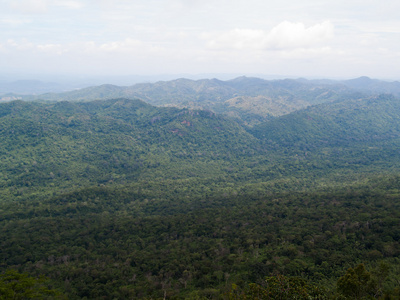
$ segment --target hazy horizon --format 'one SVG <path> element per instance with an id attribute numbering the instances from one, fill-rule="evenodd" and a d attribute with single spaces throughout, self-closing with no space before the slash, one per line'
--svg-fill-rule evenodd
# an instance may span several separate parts
<path id="1" fill-rule="evenodd" d="M 108 76 L 86 77 L 81 75 L 75 76 L 68 76 L 57 74 L 50 76 L 30 74 L 26 76 L 21 76 L 15 75 L 9 76 L 0 74 L 0 96 L 9 94 L 24 95 L 32 95 L 36 94 L 68 92 L 69 91 L 108 84 L 119 86 L 132 86 L 143 83 L 155 83 L 161 81 L 171 81 L 183 78 L 192 80 L 217 79 L 223 81 L 227 81 L 241 77 L 258 78 L 271 81 L 289 79 L 296 79 L 317 80 L 327 80 L 332 82 L 343 82 L 348 80 L 352 80 L 357 78 L 330 78 L 282 76 L 278 75 L 254 74 L 166 74 L 142 76 L 138 75 L 112 76 Z M 382 82 L 400 82 L 396 81 L 376 78 L 369 78 L 373 80 L 379 80 Z M 359 77 L 370 77 L 364 76 Z"/>

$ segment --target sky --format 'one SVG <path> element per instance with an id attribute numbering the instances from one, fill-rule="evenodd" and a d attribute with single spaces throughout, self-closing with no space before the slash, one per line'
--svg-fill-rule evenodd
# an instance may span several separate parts
<path id="1" fill-rule="evenodd" d="M 377 0 L 278 0 L 111 0 L 0 0 L 0 73 L 27 75 L 38 74 L 80 76 L 109 76 L 175 74 L 226 74 L 249 75 L 260 74 L 293 77 L 346 79 L 362 76 L 391 80 L 400 80 L 400 0 Z"/>

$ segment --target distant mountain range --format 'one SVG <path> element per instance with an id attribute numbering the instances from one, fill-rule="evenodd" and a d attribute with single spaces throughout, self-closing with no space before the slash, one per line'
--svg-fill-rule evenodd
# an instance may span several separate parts
<path id="1" fill-rule="evenodd" d="M 60 93 L 46 93 L 38 95 L 25 95 L 9 94 L 5 95 L 0 99 L 7 101 L 19 99 L 30 100 L 58 101 L 62 100 L 73 101 L 85 101 L 116 98 L 139 99 L 156 106 L 172 106 L 180 108 L 205 109 L 235 117 L 248 125 L 254 125 L 277 116 L 283 115 L 315 104 L 334 101 L 342 99 L 356 99 L 365 94 L 387 92 L 395 95 L 400 94 L 400 82 L 390 83 L 364 78 L 347 81 L 329 81 L 325 80 L 311 81 L 303 79 L 266 80 L 258 78 L 239 77 L 235 79 L 224 81 L 213 79 L 192 80 L 183 78 L 170 81 L 161 81 L 154 83 L 143 83 L 124 87 L 106 84 Z M 38 82 L 20 82 L 16 85 L 24 86 L 27 89 Z"/>
<path id="2" fill-rule="evenodd" d="M 392 82 L 389 82 L 371 79 L 365 76 L 359 78 L 343 81 L 343 84 L 351 88 L 362 91 L 367 91 L 375 94 L 378 93 L 383 93 L 392 94 L 396 96 L 400 96 L 400 82 L 396 81 Z"/>
<path id="3" fill-rule="evenodd" d="M 154 83 L 142 83 L 129 86 L 119 86 L 107 84 L 98 86 L 94 86 L 60 93 L 44 93 L 33 95 L 11 94 L 3 95 L 0 99 L 6 101 L 21 99 L 26 100 L 63 101 L 84 101 L 121 98 L 132 99 L 140 99 L 150 104 L 158 106 L 171 106 L 182 108 L 210 110 L 236 118 L 248 125 L 254 125 L 271 119 L 312 105 L 344 99 L 355 99 L 370 95 L 385 93 L 392 94 L 396 96 L 400 95 L 400 82 L 388 82 L 362 77 L 355 79 L 342 81 L 294 79 L 272 80 L 266 80 L 258 78 L 243 77 L 225 81 L 214 79 L 191 80 L 182 78 L 170 81 L 161 81 Z M 18 89 L 25 92 L 33 88 L 37 91 L 48 88 L 53 85 L 34 81 L 21 81 L 10 84 L 9 91 Z M 53 86 L 56 91 L 62 86 Z M 0 84 L 0 91 L 6 88 Z"/>

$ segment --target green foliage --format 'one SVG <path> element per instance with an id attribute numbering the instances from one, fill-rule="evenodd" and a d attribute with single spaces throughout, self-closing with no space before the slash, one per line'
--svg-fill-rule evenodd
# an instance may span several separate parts
<path id="1" fill-rule="evenodd" d="M 19 207 L 7 207 L 8 213 L 0 224 L 1 249 L 0 258 L 2 268 L 19 267 L 33 274 L 39 272 L 58 282 L 72 299 L 86 297 L 94 299 L 101 295 L 120 298 L 127 293 L 134 298 L 176 296 L 186 297 L 196 292 L 210 294 L 213 289 L 223 293 L 234 282 L 242 289 L 250 282 L 258 282 L 267 275 L 277 273 L 308 278 L 313 286 L 323 286 L 332 294 L 335 289 L 333 285 L 342 274 L 345 267 L 363 261 L 376 267 L 371 276 L 381 289 L 380 294 L 394 292 L 395 285 L 385 279 L 387 273 L 390 280 L 400 277 L 400 272 L 379 265 L 381 260 L 392 266 L 399 265 L 398 256 L 400 252 L 398 224 L 392 221 L 399 218 L 400 204 L 393 200 L 400 186 L 397 178 L 386 178 L 365 186 L 355 187 L 351 190 L 299 193 L 277 193 L 260 197 L 247 195 L 227 196 L 192 199 L 186 202 L 178 196 L 166 201 L 151 199 L 147 202 L 142 198 L 123 190 L 94 189 L 54 198 L 41 204 L 28 202 Z M 371 249 L 379 251 L 381 256 L 367 256 Z"/>
<path id="2" fill-rule="evenodd" d="M 46 280 L 42 277 L 38 279 L 31 277 L 26 274 L 22 274 L 17 272 L 13 270 L 7 270 L 6 272 L 0 275 L 0 299 L 55 299 L 56 296 L 58 299 L 62 299 L 60 295 L 56 290 L 50 289 L 46 286 Z"/>
<path id="3" fill-rule="evenodd" d="M 376 286 L 376 282 L 371 278 L 371 274 L 366 270 L 364 264 L 360 264 L 354 268 L 349 268 L 344 276 L 340 277 L 337 283 L 338 291 L 344 295 L 353 299 L 362 299 L 375 294 Z"/>
<path id="4" fill-rule="evenodd" d="M 237 124 L 214 114 L 206 112 L 153 107 L 140 101 L 126 100 L 121 99 L 100 102 L 80 103 L 61 102 L 52 104 L 13 102 L 0 105 L 0 143 L 0 157 L 2 161 L 0 168 L 0 183 L 3 198 L 25 198 L 37 193 L 42 194 L 68 190 L 85 186 L 117 183 L 124 184 L 138 178 L 153 179 L 161 177 L 168 178 L 207 177 L 225 168 L 225 162 L 255 153 L 257 145 L 256 140 Z"/>
<path id="5" fill-rule="evenodd" d="M 228 298 L 233 300 L 240 299 L 280 299 L 302 299 L 306 300 L 315 299 L 327 299 L 327 297 L 323 291 L 318 287 L 308 283 L 305 279 L 297 277 L 288 277 L 281 275 L 273 276 L 266 277 L 264 281 L 260 284 L 252 283 L 243 291 L 240 291 L 236 285 L 234 284 L 229 294 Z"/>
<path id="6" fill-rule="evenodd" d="M 393 139 L 395 134 L 399 131 L 400 120 L 397 112 L 400 108 L 400 104 L 397 98 L 386 95 L 381 96 L 354 100 L 349 100 L 323 104 L 310 107 L 282 117 L 269 122 L 257 125 L 252 131 L 256 136 L 273 142 L 288 148 L 305 148 L 310 150 L 314 148 L 327 147 L 334 147 L 338 146 L 343 147 L 349 146 L 353 147 L 360 143 L 366 143 L 370 146 L 389 140 Z"/>

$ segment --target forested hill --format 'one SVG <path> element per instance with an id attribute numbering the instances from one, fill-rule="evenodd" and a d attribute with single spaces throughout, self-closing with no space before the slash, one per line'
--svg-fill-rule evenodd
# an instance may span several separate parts
<path id="1" fill-rule="evenodd" d="M 118 98 L 141 99 L 153 105 L 160 106 L 173 106 L 182 108 L 201 109 L 209 109 L 217 113 L 221 113 L 240 119 L 246 124 L 253 125 L 266 120 L 301 109 L 314 104 L 328 102 L 340 99 L 345 99 L 357 97 L 358 93 L 340 83 L 330 84 L 300 80 L 293 80 L 289 79 L 269 81 L 257 78 L 240 77 L 232 80 L 224 81 L 216 79 L 191 80 L 187 79 L 180 79 L 169 81 L 162 81 L 154 83 L 144 83 L 126 87 L 111 85 L 104 85 L 86 88 L 69 92 L 57 94 L 53 93 L 34 96 L 21 96 L 26 100 L 32 100 L 37 99 L 53 101 L 67 100 L 72 101 L 78 100 L 82 101 Z"/>
<path id="2" fill-rule="evenodd" d="M 389 96 L 381 96 L 321 104 L 280 117 L 251 128 L 238 123 L 234 119 L 218 115 L 210 111 L 151 106 L 139 100 L 118 99 L 87 102 L 63 102 L 46 103 L 14 101 L 0 105 L 0 157 L 2 161 L 0 172 L 1 193 L 7 198 L 23 198 L 43 192 L 48 193 L 70 191 L 81 187 L 120 184 L 132 184 L 132 180 L 207 180 L 235 182 L 236 188 L 250 184 L 264 184 L 278 189 L 288 176 L 292 179 L 285 182 L 285 186 L 300 189 L 306 185 L 315 186 L 339 170 L 362 172 L 369 170 L 384 171 L 388 168 L 397 169 L 400 161 L 397 148 L 400 144 L 399 100 Z"/>
<path id="3" fill-rule="evenodd" d="M 382 96 L 364 98 L 353 100 L 340 101 L 312 106 L 281 117 L 274 120 L 257 125 L 250 130 L 256 137 L 270 142 L 280 147 L 293 149 L 298 148 L 309 150 L 322 147 L 329 147 L 340 146 L 353 147 L 361 143 L 367 144 L 370 146 L 376 146 L 388 141 L 400 139 L 400 100 L 391 95 L 380 95 Z"/>
<path id="4" fill-rule="evenodd" d="M 111 183 L 122 183 L 139 178 L 174 178 L 203 177 L 225 168 L 227 163 L 246 157 L 250 157 L 259 151 L 257 140 L 234 121 L 211 112 L 172 108 L 157 108 L 138 100 L 117 99 L 113 100 L 86 102 L 60 102 L 48 104 L 17 101 L 0 104 L 0 133 L 1 179 L 2 193 L 20 197 L 29 195 L 38 190 L 50 191 L 56 189 Z"/>
<path id="5" fill-rule="evenodd" d="M 288 280 L 298 284 L 304 300 L 314 296 L 318 299 L 399 298 L 400 262 L 399 196 L 400 186 L 400 140 L 399 99 L 389 96 L 352 98 L 323 103 L 284 115 L 252 127 L 227 116 L 219 115 L 211 111 L 172 107 L 156 107 L 140 100 L 120 99 L 88 101 L 32 102 L 14 101 L 0 105 L 0 273 L 10 268 L 36 276 L 44 275 L 50 278 L 49 284 L 71 299 L 248 299 L 258 291 L 280 293 L 265 284 L 266 280 L 283 284 Z M 11 287 L 0 274 L 0 295 Z M 362 283 L 353 280 L 354 268 L 363 279 Z M 348 285 L 357 282 L 357 294 Z"/>
<path id="6" fill-rule="evenodd" d="M 372 173 L 384 171 L 397 172 L 399 168 L 400 156 L 398 149 L 400 145 L 400 99 L 389 95 L 380 96 L 328 103 L 312 106 L 255 126 L 248 130 L 268 149 L 284 153 L 301 164 L 308 164 L 308 168 L 314 168 L 314 173 L 321 168 L 333 173 L 340 172 L 344 175 L 351 169 L 358 173 L 362 170 Z M 333 182 L 340 180 L 341 176 L 337 176 Z"/>

